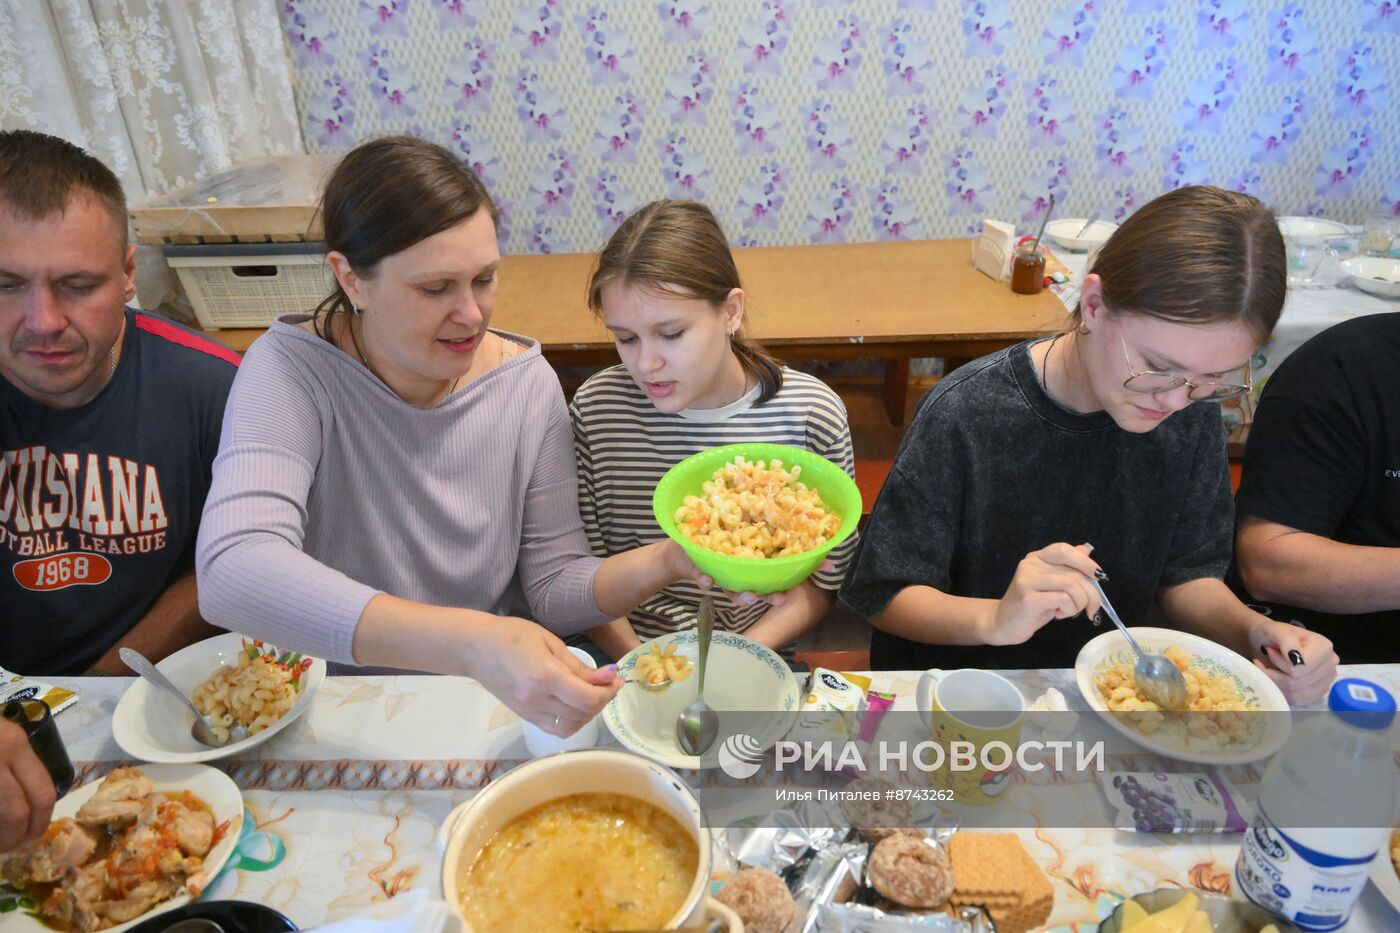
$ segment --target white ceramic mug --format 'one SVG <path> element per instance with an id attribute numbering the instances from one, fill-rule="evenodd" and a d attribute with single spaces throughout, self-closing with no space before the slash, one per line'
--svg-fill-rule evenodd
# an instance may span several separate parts
<path id="1" fill-rule="evenodd" d="M 582 725 L 579 730 L 570 736 L 562 738 L 546 732 L 528 721 L 522 720 L 522 733 L 527 748 L 533 757 L 541 757 L 561 752 L 594 747 L 600 734 L 596 716 Z M 596 669 L 596 662 L 586 651 L 577 647 L 569 647 L 569 651 L 587 666 Z"/>
<path id="2" fill-rule="evenodd" d="M 696 839 L 698 857 L 695 877 L 682 905 L 664 927 L 670 929 L 698 924 L 707 919 L 722 920 L 728 933 L 743 933 L 743 922 L 730 909 L 708 896 L 712 865 L 712 842 L 699 803 L 690 788 L 673 771 L 647 758 L 621 750 L 595 749 L 531 761 L 491 783 L 471 800 L 453 809 L 439 830 L 437 841 L 443 856 L 441 879 L 444 899 L 460 917 L 459 878 L 495 834 L 519 816 L 548 801 L 566 794 L 601 792 L 627 795 L 643 800 L 669 814 Z"/>

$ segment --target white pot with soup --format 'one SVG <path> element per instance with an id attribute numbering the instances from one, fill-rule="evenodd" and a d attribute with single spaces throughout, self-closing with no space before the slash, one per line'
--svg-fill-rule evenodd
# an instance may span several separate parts
<path id="1" fill-rule="evenodd" d="M 599 749 L 573 752 L 535 760 L 495 781 L 450 814 L 438 836 L 444 852 L 442 881 L 445 899 L 462 918 L 469 933 L 526 930 L 538 933 L 669 929 L 723 919 L 732 933 L 742 933 L 742 925 L 732 912 L 708 896 L 711 867 L 711 841 L 694 794 L 672 771 L 646 758 L 620 751 Z"/>

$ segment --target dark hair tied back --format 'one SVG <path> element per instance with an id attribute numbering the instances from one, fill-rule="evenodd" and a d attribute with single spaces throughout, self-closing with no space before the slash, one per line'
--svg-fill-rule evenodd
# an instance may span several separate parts
<path id="1" fill-rule="evenodd" d="M 650 203 L 625 219 L 603 248 L 588 285 L 587 302 L 594 313 L 602 313 L 602 288 L 615 281 L 706 301 L 718 309 L 734 289 L 742 287 L 734 258 L 718 221 L 707 206 L 692 200 L 661 200 Z M 746 372 L 761 385 L 759 404 L 771 399 L 782 386 L 782 364 L 746 335 L 743 321 L 738 332 L 732 335 L 732 348 Z"/>
<path id="2" fill-rule="evenodd" d="M 1248 195 L 1211 186 L 1188 186 L 1166 193 L 1138 209 L 1108 238 L 1089 271 L 1101 278 L 1104 304 L 1113 312 L 1138 314 L 1187 324 L 1237 320 L 1247 324 L 1261 343 L 1270 336 L 1281 314 L 1286 288 L 1286 256 L 1284 243 L 1273 214 L 1256 199 Z M 1076 307 L 1073 318 L 1077 326 L 1080 312 Z"/>
<path id="3" fill-rule="evenodd" d="M 440 145 L 410 136 L 388 136 L 366 142 L 347 153 L 330 175 L 320 203 L 326 249 L 344 254 L 357 274 L 370 279 L 381 260 L 464 221 L 484 208 L 495 223 L 499 213 L 481 181 L 465 162 Z M 350 300 L 337 282 L 333 291 L 315 309 L 318 329 L 324 337 L 321 315 L 352 311 Z"/>

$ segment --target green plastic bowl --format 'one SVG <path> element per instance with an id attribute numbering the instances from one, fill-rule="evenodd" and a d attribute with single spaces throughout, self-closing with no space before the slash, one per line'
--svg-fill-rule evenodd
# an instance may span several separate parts
<path id="1" fill-rule="evenodd" d="M 712 448 L 689 457 L 672 467 L 661 479 L 653 494 L 653 512 L 659 525 L 671 539 L 676 540 L 699 569 L 712 577 L 717 585 L 731 591 L 764 594 L 789 590 L 814 573 L 833 547 L 854 533 L 862 513 L 862 500 L 857 485 L 839 466 L 808 450 L 778 444 L 746 443 Z M 703 496 L 703 484 L 713 478 L 715 471 L 742 455 L 749 462 L 779 459 L 788 467 L 801 466 L 799 481 L 817 492 L 827 510 L 843 516 L 839 531 L 822 545 L 804 553 L 766 559 L 730 556 L 705 548 L 686 539 L 677 528 L 673 517 L 688 495 Z"/>

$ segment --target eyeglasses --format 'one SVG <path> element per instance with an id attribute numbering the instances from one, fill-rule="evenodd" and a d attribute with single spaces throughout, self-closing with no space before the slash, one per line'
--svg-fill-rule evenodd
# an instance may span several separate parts
<path id="1" fill-rule="evenodd" d="M 1147 394 L 1171 391 L 1184 385 L 1190 387 L 1188 396 L 1192 401 L 1225 400 L 1239 397 L 1251 392 L 1253 387 L 1249 365 L 1245 364 L 1245 384 L 1204 382 L 1194 383 L 1180 376 L 1169 373 L 1153 371 L 1135 371 L 1125 339 L 1120 336 L 1129 375 L 1122 385 L 1131 391 Z"/>

